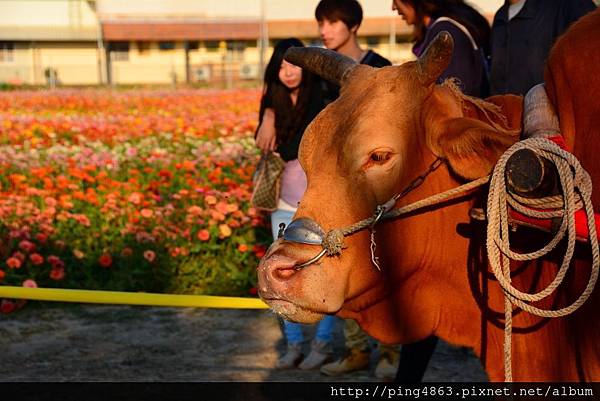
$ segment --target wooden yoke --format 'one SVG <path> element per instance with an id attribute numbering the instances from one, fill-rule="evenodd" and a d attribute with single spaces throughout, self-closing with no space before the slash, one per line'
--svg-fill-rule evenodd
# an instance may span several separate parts
<path id="1" fill-rule="evenodd" d="M 511 156 L 507 162 L 505 175 L 508 189 L 512 192 L 525 197 L 536 198 L 559 194 L 559 184 L 558 173 L 553 163 L 532 151 L 527 149 L 522 149 Z M 523 108 L 523 139 L 532 138 L 544 138 L 552 140 L 564 149 L 565 145 L 560 132 L 559 122 L 553 107 L 547 96 L 544 85 L 540 84 L 532 88 L 525 97 Z"/>

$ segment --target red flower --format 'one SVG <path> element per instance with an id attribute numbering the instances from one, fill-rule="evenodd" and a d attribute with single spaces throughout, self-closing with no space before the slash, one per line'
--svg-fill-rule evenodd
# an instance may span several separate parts
<path id="1" fill-rule="evenodd" d="M 6 274 L 3 270 L 0 270 L 0 281 L 3 280 Z"/>
<path id="2" fill-rule="evenodd" d="M 10 313 L 14 311 L 16 307 L 14 303 L 11 301 L 5 299 L 4 298 L 0 304 L 0 312 L 6 314 Z"/>
<path id="3" fill-rule="evenodd" d="M 107 268 L 111 266 L 113 262 L 112 258 L 110 254 L 104 254 L 99 257 L 98 262 L 102 267 Z"/>
<path id="4" fill-rule="evenodd" d="M 262 258 L 265 255 L 266 251 L 265 247 L 261 245 L 254 245 L 253 247 L 253 251 L 258 258 Z"/>
<path id="5" fill-rule="evenodd" d="M 257 295 L 258 291 L 256 287 L 251 287 L 248 292 L 249 294 L 253 295 Z"/>
<path id="6" fill-rule="evenodd" d="M 47 241 L 48 237 L 45 233 L 38 233 L 37 235 L 36 233 L 36 238 L 39 242 L 43 244 L 44 243 Z"/>
<path id="7" fill-rule="evenodd" d="M 35 265 L 39 265 L 43 263 L 44 262 L 44 258 L 39 254 L 38 253 L 34 253 L 30 255 L 30 259 L 33 264 Z"/>
<path id="8" fill-rule="evenodd" d="M 63 268 L 64 266 L 64 262 L 58 257 L 54 255 L 50 255 L 49 257 L 48 255 L 47 261 L 51 264 L 52 268 Z"/>
<path id="9" fill-rule="evenodd" d="M 52 268 L 50 272 L 49 276 L 52 280 L 59 281 L 63 280 L 65 275 L 65 273 L 64 268 L 60 267 L 58 268 Z"/>
<path id="10" fill-rule="evenodd" d="M 246 244 L 240 244 L 238 247 L 238 251 L 243 253 L 248 251 L 249 248 L 248 247 Z"/>

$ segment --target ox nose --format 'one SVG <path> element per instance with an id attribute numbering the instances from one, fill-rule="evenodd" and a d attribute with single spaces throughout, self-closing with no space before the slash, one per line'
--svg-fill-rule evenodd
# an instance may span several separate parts
<path id="1" fill-rule="evenodd" d="M 271 247 L 267 252 L 266 259 L 262 260 L 263 266 L 261 270 L 267 283 L 271 283 L 272 286 L 277 287 L 281 285 L 285 285 L 285 282 L 298 271 L 298 261 L 275 251 L 279 245 L 273 243 Z M 308 218 L 299 218 L 291 222 L 287 227 L 281 226 L 279 231 L 278 238 L 288 242 L 312 245 L 322 245 L 325 234 L 321 227 L 314 221 Z M 265 287 L 264 291 L 267 292 L 269 288 Z"/>

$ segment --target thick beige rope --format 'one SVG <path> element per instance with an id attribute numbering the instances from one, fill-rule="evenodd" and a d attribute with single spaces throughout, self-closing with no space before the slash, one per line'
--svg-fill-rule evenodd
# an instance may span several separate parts
<path id="1" fill-rule="evenodd" d="M 513 305 L 535 315 L 543 317 L 561 317 L 574 312 L 588 299 L 593 290 L 599 274 L 600 258 L 593 207 L 591 201 L 592 186 L 590 177 L 573 155 L 547 139 L 531 138 L 516 143 L 503 154 L 496 165 L 490 181 L 487 209 L 488 218 L 487 235 L 487 246 L 488 256 L 493 272 L 505 293 L 505 320 L 504 353 L 505 381 L 512 381 L 511 342 Z M 552 198 L 533 203 L 507 193 L 505 179 L 505 167 L 510 156 L 520 149 L 529 149 L 552 161 L 558 169 L 562 191 L 562 201 Z M 545 298 L 555 291 L 562 282 L 570 266 L 576 243 L 575 218 L 575 211 L 581 208 L 582 204 L 586 212 L 592 256 L 592 268 L 588 284 L 578 299 L 569 306 L 556 310 L 544 310 L 528 304 Z M 567 234 L 567 250 L 558 273 L 552 282 L 543 290 L 534 294 L 523 293 L 511 285 L 510 260 L 528 260 L 537 259 L 548 254 Z M 559 230 L 549 243 L 537 251 L 525 254 L 514 253 L 510 248 L 509 235 L 508 206 L 525 215 L 536 218 L 563 217 Z M 529 209 L 533 205 L 546 208 L 561 208 L 560 210 L 544 211 Z"/>

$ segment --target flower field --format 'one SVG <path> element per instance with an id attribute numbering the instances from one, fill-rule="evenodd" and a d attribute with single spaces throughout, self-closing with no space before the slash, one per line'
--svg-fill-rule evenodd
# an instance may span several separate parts
<path id="1" fill-rule="evenodd" d="M 255 267 L 270 240 L 263 216 L 250 207 L 251 179 L 258 156 L 253 139 L 259 95 L 257 90 L 231 91 L 185 90 L 164 91 L 57 90 L 48 92 L 0 92 L 0 285 L 17 285 L 70 288 L 231 295 L 245 295 L 254 293 Z M 18 305 L 14 301 L 2 300 L 2 312 L 10 312 Z"/>

